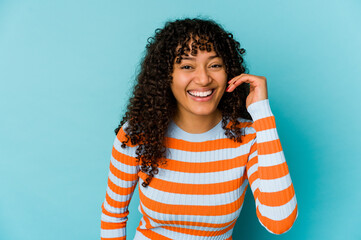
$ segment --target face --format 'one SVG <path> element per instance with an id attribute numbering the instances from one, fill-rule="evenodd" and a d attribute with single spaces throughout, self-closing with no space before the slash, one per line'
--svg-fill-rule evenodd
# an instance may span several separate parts
<path id="1" fill-rule="evenodd" d="M 197 56 L 183 56 L 180 64 L 174 63 L 173 69 L 173 80 L 171 85 L 171 89 L 177 101 L 178 110 L 177 112 L 178 116 L 185 117 L 193 115 L 194 116 L 206 116 L 213 117 L 217 114 L 219 114 L 217 107 L 225 91 L 227 80 L 227 76 L 224 64 L 221 57 L 217 56 L 216 52 L 198 51 Z"/>

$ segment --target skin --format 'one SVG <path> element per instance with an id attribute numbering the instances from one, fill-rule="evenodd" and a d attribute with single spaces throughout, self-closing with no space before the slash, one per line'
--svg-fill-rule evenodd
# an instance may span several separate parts
<path id="1" fill-rule="evenodd" d="M 184 56 L 180 64 L 174 63 L 173 71 L 172 75 L 173 81 L 171 85 L 171 89 L 177 101 L 177 111 L 173 120 L 178 126 L 187 132 L 192 133 L 200 133 L 205 132 L 212 128 L 221 120 L 222 116 L 221 112 L 217 108 L 218 104 L 224 93 L 227 83 L 227 76 L 223 62 L 221 58 L 217 56 L 215 52 L 199 51 L 196 56 Z M 202 91 L 213 89 L 212 97 L 207 101 L 196 101 L 187 91 Z"/>
<path id="2" fill-rule="evenodd" d="M 266 77 L 262 76 L 258 76 L 249 74 L 241 74 L 233 78 L 228 82 L 229 86 L 227 87 L 226 92 L 233 92 L 235 88 L 242 84 L 242 83 L 246 82 L 250 84 L 250 92 L 246 99 L 246 106 L 248 109 L 248 106 L 255 102 L 263 100 L 268 99 L 267 81 Z"/>
<path id="3" fill-rule="evenodd" d="M 227 84 L 227 76 L 224 64 L 222 58 L 218 57 L 214 51 L 209 52 L 205 51 L 199 51 L 196 57 L 189 55 L 178 64 L 175 61 L 172 75 L 173 79 L 171 89 L 177 101 L 177 111 L 173 119 L 180 128 L 189 133 L 202 133 L 208 131 L 221 121 L 222 115 L 217 107 L 222 97 L 225 92 L 231 92 L 241 84 L 245 82 L 250 83 L 250 93 L 245 101 L 247 107 L 251 104 L 268 98 L 266 78 L 262 76 L 258 76 L 247 74 L 242 74 L 233 78 Z M 204 91 L 210 89 L 214 90 L 211 97 L 206 101 L 194 98 L 187 91 Z"/>

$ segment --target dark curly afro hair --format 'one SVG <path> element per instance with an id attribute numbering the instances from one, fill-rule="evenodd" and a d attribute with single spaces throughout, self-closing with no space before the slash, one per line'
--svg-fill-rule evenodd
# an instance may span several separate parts
<path id="1" fill-rule="evenodd" d="M 180 62 L 183 56 L 196 55 L 198 51 L 215 51 L 222 59 L 225 65 L 228 81 L 236 76 L 246 72 L 242 56 L 246 52 L 234 38 L 232 34 L 227 32 L 214 21 L 196 18 L 192 19 L 189 18 L 167 22 L 163 29 L 156 29 L 154 37 L 149 37 L 144 59 L 142 60 L 141 67 L 133 93 L 128 103 L 127 110 L 115 132 L 117 134 L 120 128 L 127 122 L 125 130 L 127 140 L 121 143 L 124 149 L 129 141 L 133 145 L 137 145 L 136 155 L 137 161 L 141 161 L 141 171 L 147 174 L 146 180 L 141 185 L 147 187 L 154 175 L 158 173 L 158 166 L 166 163 L 165 157 L 166 149 L 164 142 L 164 136 L 177 108 L 177 103 L 170 87 L 172 80 L 173 65 Z M 245 102 L 249 92 L 249 83 L 243 83 L 232 92 L 223 95 L 217 108 L 222 112 L 222 127 L 225 131 L 226 136 L 234 141 L 241 142 L 241 137 L 244 133 L 244 129 L 240 128 L 238 118 L 242 118 L 252 120 L 245 106 Z"/>

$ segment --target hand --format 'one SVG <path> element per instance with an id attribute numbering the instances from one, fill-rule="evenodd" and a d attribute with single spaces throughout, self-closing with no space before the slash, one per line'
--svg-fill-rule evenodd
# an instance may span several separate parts
<path id="1" fill-rule="evenodd" d="M 243 73 L 233 78 L 228 82 L 229 86 L 227 87 L 226 92 L 231 92 L 238 86 L 245 82 L 250 83 L 250 92 L 246 99 L 246 107 L 247 109 L 249 105 L 258 101 L 264 100 L 268 98 L 268 95 L 266 78 L 262 76 L 258 76 L 254 75 L 246 74 Z"/>

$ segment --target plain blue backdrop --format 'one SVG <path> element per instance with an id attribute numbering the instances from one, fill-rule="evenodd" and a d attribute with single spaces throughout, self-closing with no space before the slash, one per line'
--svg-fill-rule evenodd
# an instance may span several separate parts
<path id="1" fill-rule="evenodd" d="M 329 239 L 361 239 L 360 147 L 361 59 L 361 2 L 356 0 L 335 1 L 305 0 L 292 1 L 260 0 L 136 1 L 44 0 L 20 1 L 0 0 L 0 176 L 0 240 L 86 240 L 99 239 L 101 204 L 104 199 L 114 133 L 123 113 L 149 37 L 168 20 L 186 17 L 207 17 L 215 20 L 232 33 L 246 50 L 245 61 L 251 74 L 267 76 L 270 104 L 276 119 L 277 127 L 296 192 L 299 209 L 299 217 L 290 231 L 282 235 L 273 235 L 261 226 L 256 216 L 252 192 L 248 190 L 243 209 L 234 230 L 234 240 L 253 239 Z M 132 240 L 141 216 L 137 209 L 139 200 L 137 191 L 131 202 L 127 233 Z"/>

